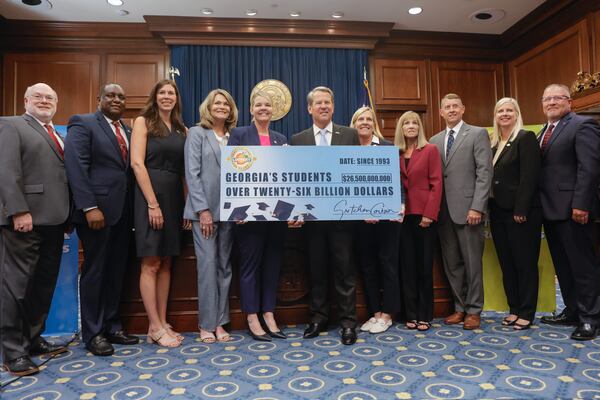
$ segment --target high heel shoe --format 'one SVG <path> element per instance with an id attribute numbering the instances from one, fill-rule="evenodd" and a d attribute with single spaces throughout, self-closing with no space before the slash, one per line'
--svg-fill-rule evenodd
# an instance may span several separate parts
<path id="1" fill-rule="evenodd" d="M 255 340 L 260 341 L 270 342 L 271 340 L 271 338 L 267 333 L 259 335 L 254 333 L 250 328 L 248 325 L 248 332 L 251 337 Z"/>
<path id="2" fill-rule="evenodd" d="M 162 347 L 166 347 L 171 348 L 180 347 L 181 343 L 178 339 L 170 336 L 164 328 L 161 328 L 160 330 L 153 332 L 149 330 L 146 341 L 150 344 L 154 343 Z M 163 340 L 166 336 L 170 338 L 170 340 Z"/>
<path id="3" fill-rule="evenodd" d="M 287 339 L 287 335 L 278 327 L 277 326 L 278 331 L 271 331 L 268 326 L 262 315 L 260 316 L 259 317 L 259 321 L 261 325 L 267 334 L 268 335 L 272 338 L 283 339 Z"/>

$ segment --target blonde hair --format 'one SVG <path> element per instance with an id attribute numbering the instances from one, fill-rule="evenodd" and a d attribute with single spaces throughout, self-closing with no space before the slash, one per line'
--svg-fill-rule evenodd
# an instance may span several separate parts
<path id="1" fill-rule="evenodd" d="M 515 110 L 516 116 L 516 123 L 509 137 L 516 132 L 520 131 L 523 127 L 523 120 L 521 114 L 520 108 L 516 99 L 508 97 L 499 99 L 494 108 L 493 130 L 490 135 L 491 147 L 495 147 L 501 139 L 501 131 L 498 125 L 496 117 L 497 112 L 499 108 L 503 105 L 508 103 L 512 104 Z"/>
<path id="2" fill-rule="evenodd" d="M 323 86 L 318 86 L 313 89 L 307 94 L 307 101 L 308 105 L 312 105 L 313 101 L 314 95 L 317 92 L 323 92 L 327 93 L 331 96 L 331 100 L 333 104 L 334 102 L 334 96 L 333 92 L 330 88 Z"/>
<path id="3" fill-rule="evenodd" d="M 214 119 L 210 112 L 210 107 L 213 105 L 216 95 L 220 94 L 225 97 L 230 107 L 230 113 L 225 123 L 225 130 L 228 132 L 237 125 L 238 117 L 238 110 L 233 98 L 226 90 L 218 88 L 211 91 L 206 97 L 199 107 L 200 121 L 198 124 L 206 129 L 210 129 L 214 128 Z"/>
<path id="4" fill-rule="evenodd" d="M 417 148 L 420 149 L 424 147 L 428 142 L 426 138 L 423 125 L 420 116 L 415 112 L 411 111 L 407 111 L 401 115 L 396 126 L 394 143 L 402 152 L 407 150 L 406 141 L 404 137 L 403 126 L 406 121 L 411 120 L 416 120 L 419 127 L 417 139 Z"/>
<path id="5" fill-rule="evenodd" d="M 369 111 L 371 114 L 373 119 L 373 123 L 374 127 L 373 134 L 382 140 L 385 140 L 383 136 L 380 132 L 378 126 L 376 122 L 376 118 L 374 110 L 371 107 L 365 106 L 362 107 L 356 110 L 351 119 L 350 127 L 355 128 L 356 128 L 355 124 L 359 116 L 365 112 Z"/>

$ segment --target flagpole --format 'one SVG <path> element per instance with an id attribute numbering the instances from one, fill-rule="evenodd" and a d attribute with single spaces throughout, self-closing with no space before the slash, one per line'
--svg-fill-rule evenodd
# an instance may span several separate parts
<path id="1" fill-rule="evenodd" d="M 375 122 L 375 126 L 378 132 L 382 133 L 381 132 L 379 128 L 378 120 L 375 107 L 370 90 L 369 85 L 369 83 L 367 77 L 366 67 L 364 65 L 363 67 L 363 83 L 367 92 L 370 108 L 372 109 L 374 117 Z"/>

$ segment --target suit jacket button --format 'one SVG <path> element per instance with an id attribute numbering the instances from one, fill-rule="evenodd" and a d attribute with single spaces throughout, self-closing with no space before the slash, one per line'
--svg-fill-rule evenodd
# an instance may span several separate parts
<path id="1" fill-rule="evenodd" d="M 497 184 L 495 185 L 499 184 L 499 181 L 495 181 L 494 184 Z"/>

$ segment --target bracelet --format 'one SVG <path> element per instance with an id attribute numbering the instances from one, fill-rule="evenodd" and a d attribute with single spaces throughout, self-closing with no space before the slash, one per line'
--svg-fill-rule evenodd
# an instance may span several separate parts
<path id="1" fill-rule="evenodd" d="M 156 209 L 160 207 L 161 206 L 157 203 L 158 204 L 151 206 L 153 205 L 148 204 L 148 208 L 152 210 Z"/>

